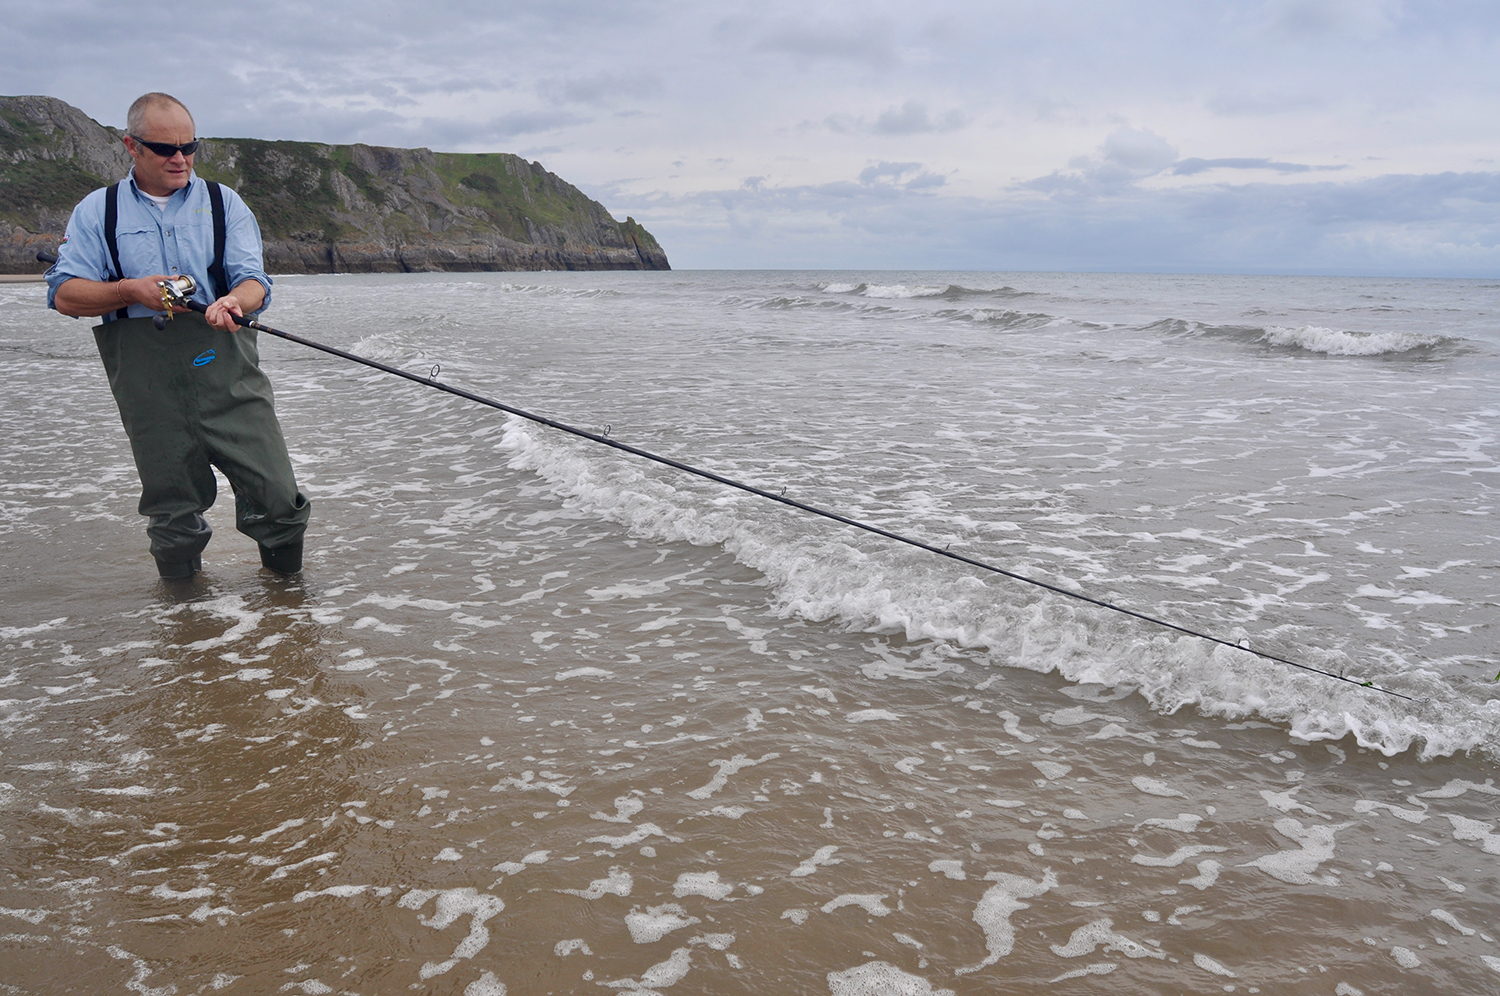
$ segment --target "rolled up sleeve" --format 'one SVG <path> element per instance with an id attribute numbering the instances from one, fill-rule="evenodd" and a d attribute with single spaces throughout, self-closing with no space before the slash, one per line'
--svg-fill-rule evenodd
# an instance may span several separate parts
<path id="1" fill-rule="evenodd" d="M 254 214 L 236 192 L 225 187 L 226 240 L 225 245 L 225 274 L 231 289 L 248 279 L 257 280 L 265 288 L 265 298 L 259 310 L 263 312 L 271 305 L 273 280 L 264 270 L 262 237 Z"/>
<path id="2" fill-rule="evenodd" d="M 102 282 L 112 279 L 114 275 L 109 269 L 108 252 L 103 235 L 103 212 L 104 190 L 99 190 L 88 195 L 76 206 L 69 219 L 64 240 L 58 249 L 58 261 L 44 274 L 48 286 L 47 307 L 56 310 L 55 297 L 59 288 L 69 280 L 76 278 Z"/>

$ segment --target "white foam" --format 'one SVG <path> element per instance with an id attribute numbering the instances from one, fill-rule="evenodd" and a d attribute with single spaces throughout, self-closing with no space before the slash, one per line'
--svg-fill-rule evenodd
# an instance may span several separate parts
<path id="1" fill-rule="evenodd" d="M 962 881 L 966 880 L 967 876 L 963 869 L 963 862 L 959 860 L 934 860 L 927 865 L 930 871 L 941 873 L 950 880 Z"/>
<path id="2" fill-rule="evenodd" d="M 1447 924 L 1466 936 L 1471 936 L 1476 933 L 1476 929 L 1467 927 L 1462 924 L 1450 913 L 1442 909 L 1435 909 L 1431 911 L 1431 916 Z"/>
<path id="3" fill-rule="evenodd" d="M 233 625 L 220 636 L 195 641 L 184 646 L 186 650 L 203 651 L 230 644 L 246 637 L 261 623 L 265 613 L 247 609 L 243 598 L 237 595 L 226 595 L 219 598 L 190 604 L 193 608 L 206 610 L 215 616 L 233 621 Z"/>
<path id="4" fill-rule="evenodd" d="M 821 908 L 822 913 L 830 913 L 838 909 L 848 906 L 856 906 L 862 908 L 871 916 L 882 917 L 890 914 L 893 910 L 884 904 L 885 894 L 843 894 L 825 904 Z"/>
<path id="5" fill-rule="evenodd" d="M 616 812 L 612 815 L 597 811 L 591 814 L 590 818 L 596 820 L 619 823 L 628 823 L 633 817 L 644 809 L 644 802 L 633 796 L 628 795 L 617 797 L 614 801 Z"/>
<path id="6" fill-rule="evenodd" d="M 1189 885 L 1201 891 L 1208 889 L 1215 884 L 1222 869 L 1222 864 L 1215 860 L 1210 859 L 1196 864 L 1199 875 L 1188 879 L 1180 880 L 1179 884 Z"/>
<path id="7" fill-rule="evenodd" d="M 1208 972 L 1222 977 L 1233 978 L 1237 977 L 1236 973 L 1229 969 L 1221 963 L 1210 957 L 1200 953 L 1193 956 L 1194 964 Z"/>
<path id="8" fill-rule="evenodd" d="M 505 903 L 497 897 L 481 893 L 473 888 L 467 887 L 449 890 L 413 890 L 402 896 L 397 905 L 403 909 L 420 910 L 432 899 L 436 898 L 436 909 L 431 917 L 419 915 L 418 920 L 425 926 L 441 931 L 462 916 L 470 916 L 470 929 L 468 935 L 458 944 L 450 958 L 442 962 L 426 962 L 418 972 L 422 980 L 446 973 L 454 967 L 459 959 L 472 959 L 489 943 L 490 935 L 486 923 L 505 909 Z"/>
<path id="9" fill-rule="evenodd" d="M 891 285 L 883 285 L 873 284 L 865 286 L 864 296 L 875 299 L 903 299 L 933 297 L 941 296 L 949 291 L 949 285 L 925 285 L 909 286 L 901 284 Z"/>
<path id="10" fill-rule="evenodd" d="M 630 896 L 633 886 L 633 879 L 630 873 L 618 867 L 611 867 L 608 877 L 592 881 L 586 889 L 580 890 L 561 889 L 556 891 L 592 900 L 598 899 L 605 895 Z"/>
<path id="11" fill-rule="evenodd" d="M 1089 964 L 1082 968 L 1065 973 L 1049 980 L 1049 984 L 1054 984 L 1063 981 L 1095 975 L 1105 975 L 1111 973 L 1118 967 L 1116 963 L 1107 962 Z"/>
<path id="12" fill-rule="evenodd" d="M 614 849 L 624 848 L 654 836 L 659 836 L 674 841 L 679 839 L 668 834 L 655 824 L 651 823 L 642 823 L 628 834 L 615 837 L 604 835 L 588 838 L 588 843 L 602 843 Z"/>
<path id="13" fill-rule="evenodd" d="M 1500 854 L 1500 834 L 1492 833 L 1496 824 L 1484 822 L 1450 814 L 1445 817 L 1452 823 L 1454 840 L 1480 842 L 1484 852 L 1490 854 Z"/>
<path id="14" fill-rule="evenodd" d="M 1015 929 L 1009 920 L 1014 913 L 1031 907 L 1021 899 L 1033 898 L 1044 894 L 1059 884 L 1056 876 L 1049 868 L 1040 881 L 1034 881 L 1018 876 L 1002 873 L 987 873 L 985 880 L 997 883 L 984 893 L 971 916 L 985 934 L 988 957 L 975 965 L 956 968 L 955 974 L 970 974 L 996 962 L 1011 952 L 1015 941 Z"/>
<path id="15" fill-rule="evenodd" d="M 1269 875 L 1289 884 L 1302 885 L 1313 884 L 1338 885 L 1338 879 L 1332 875 L 1317 876 L 1313 874 L 1322 862 L 1331 859 L 1334 853 L 1335 833 L 1351 824 L 1304 827 L 1299 820 L 1289 817 L 1276 821 L 1274 825 L 1278 832 L 1301 845 L 1300 850 L 1282 850 L 1240 866 L 1257 868 Z"/>
<path id="16" fill-rule="evenodd" d="M 1131 860 L 1134 864 L 1151 867 L 1176 867 L 1188 859 L 1204 853 L 1217 853 L 1225 851 L 1224 847 L 1205 845 L 1193 845 L 1179 848 L 1172 855 L 1162 858 L 1139 854 L 1132 855 Z"/>
<path id="17" fill-rule="evenodd" d="M 1143 776 L 1136 776 L 1131 779 L 1132 784 L 1138 791 L 1151 795 L 1161 797 L 1184 797 L 1185 793 L 1171 787 L 1164 781 Z"/>
<path id="18" fill-rule="evenodd" d="M 554 680 L 563 681 L 578 677 L 587 677 L 610 678 L 614 677 L 614 672 L 593 666 L 587 666 L 559 672 L 554 675 Z"/>
<path id="19" fill-rule="evenodd" d="M 513 875 L 523 870 L 529 865 L 545 863 L 548 859 L 551 852 L 547 850 L 540 850 L 529 853 L 519 862 L 510 861 L 498 863 L 491 870 Z"/>
<path id="20" fill-rule="evenodd" d="M 901 716 L 888 710 L 876 708 L 872 708 L 848 713 L 845 717 L 846 721 L 852 723 L 860 723 L 874 721 L 893 721 L 900 720 Z"/>
<path id="21" fill-rule="evenodd" d="M 1187 813 L 1182 813 L 1174 820 L 1156 818 L 1148 819 L 1137 825 L 1137 829 L 1144 826 L 1154 827 L 1188 833 L 1195 832 L 1203 817 Z"/>
<path id="22" fill-rule="evenodd" d="M 644 991 L 670 987 L 685 977 L 691 968 L 691 950 L 687 947 L 675 949 L 669 958 L 650 967 L 641 976 L 639 980 L 631 979 L 622 979 L 599 983 L 604 987 Z"/>
<path id="23" fill-rule="evenodd" d="M 1493 783 L 1493 779 L 1487 779 L 1483 785 L 1461 779 L 1452 779 L 1441 788 L 1420 793 L 1418 798 L 1455 798 L 1463 795 L 1470 791 L 1491 795 L 1500 795 L 1500 788 L 1496 788 Z"/>
<path id="24" fill-rule="evenodd" d="M 842 859 L 837 859 L 832 856 L 840 849 L 836 846 L 830 845 L 818 849 L 813 856 L 804 861 L 795 869 L 790 872 L 791 877 L 805 877 L 811 875 L 818 867 L 838 864 L 842 863 Z"/>
<path id="25" fill-rule="evenodd" d="M 1475 704 L 1445 693 L 1443 722 L 1394 700 L 1310 675 L 1280 675 L 1275 682 L 1265 681 L 1261 665 L 1231 647 L 1213 646 L 1187 636 L 1118 637 L 1099 611 L 1048 600 L 1031 606 L 971 576 L 944 580 L 938 572 L 913 571 L 899 552 L 862 553 L 851 540 L 814 530 L 785 528 L 777 511 L 740 496 L 707 496 L 691 487 L 680 487 L 651 468 L 529 430 L 520 418 L 506 422 L 502 444 L 514 468 L 536 471 L 573 505 L 626 526 L 633 534 L 666 541 L 723 546 L 734 558 L 767 576 L 780 613 L 817 622 L 832 620 L 872 633 L 903 633 L 910 644 L 927 641 L 920 666 L 878 647 L 873 657 L 874 676 L 914 679 L 949 673 L 961 664 L 947 648 L 988 650 L 1014 666 L 1056 671 L 1073 682 L 1138 689 L 1156 710 L 1172 714 L 1186 707 L 1238 720 L 1253 712 L 1287 726 L 1302 741 L 1338 740 L 1351 734 L 1359 745 L 1393 755 L 1418 744 L 1424 759 L 1485 743 L 1500 726 L 1500 700 Z M 850 713 L 846 719 L 893 719 L 898 711 L 878 708 Z M 999 712 L 1009 734 L 1028 742 L 1009 712 Z M 1134 735 L 1117 723 L 1110 723 L 1094 737 Z M 1087 717 L 1064 710 L 1051 716 L 1064 722 Z"/>
<path id="26" fill-rule="evenodd" d="M 193 888 L 183 891 L 174 890 L 164 883 L 153 888 L 150 893 L 154 898 L 177 900 L 196 900 L 210 897 L 215 894 L 215 889 L 208 887 Z"/>
<path id="27" fill-rule="evenodd" d="M 716 767 L 718 771 L 708 784 L 687 792 L 688 797 L 701 800 L 707 799 L 726 785 L 729 777 L 741 770 L 780 757 L 779 753 L 772 752 L 753 760 L 742 754 L 738 754 L 727 760 L 715 760 L 710 762 L 711 766 Z"/>
<path id="28" fill-rule="evenodd" d="M 674 897 L 681 898 L 692 895 L 697 895 L 716 900 L 724 900 L 733 892 L 734 886 L 730 883 L 721 882 L 717 871 L 699 872 L 701 873 L 686 872 L 679 875 L 673 887 Z"/>
<path id="29" fill-rule="evenodd" d="M 1410 810 L 1385 803 L 1367 800 L 1356 800 L 1353 807 L 1355 812 L 1361 814 L 1367 814 L 1383 808 L 1393 816 L 1405 822 L 1419 825 L 1428 819 L 1428 814 L 1422 810 Z"/>
<path id="30" fill-rule="evenodd" d="M 633 941 L 637 944 L 654 943 L 674 931 L 701 922 L 699 918 L 689 916 L 681 906 L 674 904 L 665 904 L 660 906 L 648 907 L 643 911 L 638 906 L 625 915 L 625 923 Z"/>
<path id="31" fill-rule="evenodd" d="M 294 895 L 293 901 L 299 903 L 321 896 L 330 896 L 338 898 L 350 898 L 365 893 L 370 887 L 366 885 L 338 885 L 319 890 L 309 890 L 300 892 Z"/>
<path id="32" fill-rule="evenodd" d="M 1063 778 L 1072 770 L 1072 766 L 1052 761 L 1045 761 L 1040 760 L 1030 762 L 1047 780 L 1057 780 Z"/>
<path id="33" fill-rule="evenodd" d="M 1051 952 L 1060 957 L 1072 958 L 1090 954 L 1102 944 L 1106 953 L 1116 951 L 1132 959 L 1145 958 L 1164 959 L 1164 953 L 1137 942 L 1113 930 L 1113 919 L 1103 918 L 1075 929 L 1066 945 L 1050 945 Z"/>
<path id="34" fill-rule="evenodd" d="M 14 627 L 8 626 L 0 627 L 0 640 L 16 640 L 35 635 L 59 628 L 67 622 L 69 617 L 57 617 L 52 620 L 29 627 Z"/>
<path id="35" fill-rule="evenodd" d="M 507 996 L 507 987 L 490 970 L 484 970 L 480 978 L 466 986 L 463 992 L 463 996 Z"/>
<path id="36" fill-rule="evenodd" d="M 1401 353 L 1415 349 L 1432 347 L 1444 341 L 1443 336 L 1405 332 L 1367 333 L 1337 331 L 1328 328 L 1309 325 L 1296 328 L 1272 326 L 1267 328 L 1260 339 L 1274 345 L 1295 347 L 1311 352 L 1345 356 L 1370 356 Z"/>
<path id="37" fill-rule="evenodd" d="M 884 961 L 872 961 L 841 972 L 831 972 L 826 975 L 831 996 L 954 996 L 954 991 L 947 989 L 934 989 L 929 981 L 906 972 Z"/>

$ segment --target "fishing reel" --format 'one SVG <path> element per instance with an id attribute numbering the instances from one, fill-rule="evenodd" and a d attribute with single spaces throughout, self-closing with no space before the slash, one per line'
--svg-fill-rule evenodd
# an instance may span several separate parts
<path id="1" fill-rule="evenodd" d="M 173 317 L 175 307 L 189 308 L 191 298 L 197 287 L 192 277 L 183 274 L 158 282 L 163 310 L 166 314 L 160 314 L 153 317 L 153 325 L 158 330 L 164 330 L 167 324 Z"/>

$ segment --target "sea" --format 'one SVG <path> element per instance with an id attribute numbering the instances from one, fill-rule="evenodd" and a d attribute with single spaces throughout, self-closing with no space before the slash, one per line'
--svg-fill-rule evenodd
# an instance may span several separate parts
<path id="1" fill-rule="evenodd" d="M 42 284 L 0 285 L 0 993 L 273 994 L 937 994 L 1500 994 L 1500 280 L 958 272 L 679 271 L 279 276 L 266 324 L 416 374 L 416 383 L 263 332 L 259 340 L 300 484 L 313 503 L 305 572 L 290 581 L 262 570 L 223 481 L 202 573 L 189 583 L 159 581 L 146 545 L 133 463 L 87 323 L 45 311 Z M 613 441 L 766 492 L 755 494 L 602 444 Z M 497 401 L 507 412 L 432 388 L 437 383 Z"/>

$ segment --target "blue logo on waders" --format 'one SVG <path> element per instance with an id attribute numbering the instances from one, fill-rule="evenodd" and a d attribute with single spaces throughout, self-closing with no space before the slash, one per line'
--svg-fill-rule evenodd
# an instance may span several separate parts
<path id="1" fill-rule="evenodd" d="M 209 349 L 194 358 L 193 363 L 194 367 L 201 367 L 210 363 L 216 358 L 216 354 L 213 349 Z"/>

